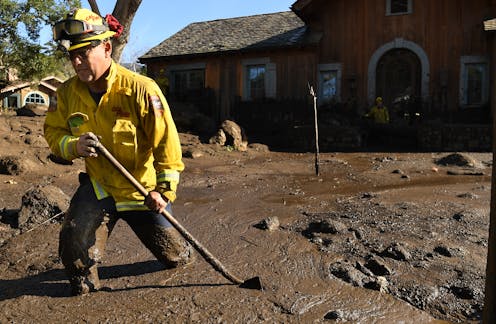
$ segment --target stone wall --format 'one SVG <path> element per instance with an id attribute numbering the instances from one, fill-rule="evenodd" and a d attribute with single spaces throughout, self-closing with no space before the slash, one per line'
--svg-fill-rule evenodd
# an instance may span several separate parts
<path id="1" fill-rule="evenodd" d="M 491 125 L 473 124 L 436 124 L 432 123 L 419 126 L 417 134 L 418 149 L 425 151 L 492 151 L 492 129 Z"/>
<path id="2" fill-rule="evenodd" d="M 488 152 L 492 151 L 492 127 L 489 125 L 475 124 L 426 124 L 417 126 L 417 128 L 412 128 L 400 134 L 392 131 L 385 137 L 392 137 L 390 141 L 382 141 L 383 150 L 395 150 L 399 149 L 404 150 L 418 151 L 447 152 L 467 151 L 478 152 Z M 352 126 L 340 126 L 338 127 L 319 127 L 319 147 L 322 152 L 343 151 L 356 151 L 368 149 L 368 145 L 375 145 L 367 140 L 366 131 L 358 127 Z M 284 138 L 293 145 L 288 145 L 300 150 L 313 151 L 315 147 L 315 134 L 314 127 L 307 126 L 299 129 L 295 129 Z"/>

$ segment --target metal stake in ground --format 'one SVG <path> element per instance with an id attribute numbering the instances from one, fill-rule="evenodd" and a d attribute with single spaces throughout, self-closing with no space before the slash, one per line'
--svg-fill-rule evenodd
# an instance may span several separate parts
<path id="1" fill-rule="evenodd" d="M 310 94 L 313 98 L 314 117 L 315 133 L 315 172 L 318 177 L 319 175 L 319 145 L 318 140 L 319 142 L 318 133 L 318 125 L 317 104 L 317 97 L 313 88 L 314 87 L 309 85 L 311 84 L 308 84 L 308 89 L 309 87 Z"/>
<path id="2" fill-rule="evenodd" d="M 238 285 L 243 288 L 263 290 L 262 284 L 260 278 L 258 277 L 251 278 L 244 281 L 232 274 L 223 266 L 221 262 L 217 259 L 197 240 L 193 236 L 168 212 L 165 209 L 162 214 L 179 232 L 203 257 L 208 262 L 212 265 L 214 269 L 221 273 L 224 277 L 233 283 Z M 124 166 L 98 141 L 95 147 L 113 166 L 117 168 L 120 173 L 144 196 L 148 196 L 148 191 L 138 182 L 130 172 L 126 170 Z"/>

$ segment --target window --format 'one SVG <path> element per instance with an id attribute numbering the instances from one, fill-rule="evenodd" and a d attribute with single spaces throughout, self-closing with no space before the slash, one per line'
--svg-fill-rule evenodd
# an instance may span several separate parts
<path id="1" fill-rule="evenodd" d="M 242 61 L 243 71 L 243 91 L 242 96 L 243 100 L 258 100 L 268 98 L 276 98 L 276 68 L 275 64 L 270 62 L 269 58 L 263 58 L 259 59 L 251 59 Z"/>
<path id="2" fill-rule="evenodd" d="M 21 106 L 20 103 L 20 95 L 18 94 L 13 94 L 9 96 L 5 98 L 4 97 L 3 106 L 5 108 L 18 108 Z"/>
<path id="3" fill-rule="evenodd" d="M 386 15 L 394 15 L 411 14 L 413 10 L 412 9 L 412 1 L 414 0 L 386 0 Z"/>
<path id="4" fill-rule="evenodd" d="M 26 96 L 25 101 L 26 104 L 31 103 L 35 104 L 46 105 L 46 103 L 45 98 L 39 93 L 33 92 L 31 93 L 30 93 Z"/>
<path id="5" fill-rule="evenodd" d="M 249 96 L 251 100 L 261 99 L 265 98 L 265 79 L 266 69 L 265 65 L 247 65 L 247 71 L 248 81 L 247 79 L 248 86 Z"/>
<path id="6" fill-rule="evenodd" d="M 461 64 L 460 91 L 461 98 L 460 99 L 461 106 L 471 106 L 471 107 L 484 105 L 488 103 L 489 95 L 489 66 L 487 58 L 475 56 L 467 56 L 462 57 Z"/>
<path id="7" fill-rule="evenodd" d="M 341 64 L 320 64 L 319 67 L 319 95 L 321 103 L 338 102 L 340 101 L 341 73 Z"/>
<path id="8" fill-rule="evenodd" d="M 205 88 L 205 64 L 191 64 L 193 65 L 175 66 L 171 66 L 169 69 L 169 80 L 170 96 L 174 99 L 184 101 L 197 98 L 201 96 Z"/>
<path id="9" fill-rule="evenodd" d="M 330 70 L 328 71 L 322 71 L 321 70 L 320 75 L 322 82 L 322 94 L 321 99 L 325 101 L 329 101 L 331 100 L 337 96 L 337 71 L 335 70 Z"/>

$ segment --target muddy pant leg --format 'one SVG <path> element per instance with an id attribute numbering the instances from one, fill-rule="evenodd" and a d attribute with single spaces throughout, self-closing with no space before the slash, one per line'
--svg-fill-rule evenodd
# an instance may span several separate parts
<path id="1" fill-rule="evenodd" d="M 167 221 L 163 215 L 155 213 L 151 211 L 134 211 L 120 213 L 121 218 L 127 222 L 142 242 L 152 253 L 156 258 L 168 268 L 173 268 L 191 263 L 194 259 L 193 250 L 191 246 L 171 224 Z M 171 213 L 170 203 L 167 208 Z"/>
<path id="2" fill-rule="evenodd" d="M 97 269 L 97 264 L 102 258 L 107 239 L 116 221 L 116 214 L 113 199 L 109 198 L 98 201 L 92 187 L 91 183 L 84 174 L 80 176 L 80 185 L 72 199 L 61 229 L 59 240 L 59 254 L 64 265 L 71 284 L 71 290 L 72 294 L 77 295 L 88 293 L 90 291 L 97 290 L 100 286 Z"/>

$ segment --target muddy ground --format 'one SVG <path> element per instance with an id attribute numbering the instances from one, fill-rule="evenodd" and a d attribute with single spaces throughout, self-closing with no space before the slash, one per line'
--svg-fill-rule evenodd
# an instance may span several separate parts
<path id="1" fill-rule="evenodd" d="M 251 145 L 247 152 L 231 151 L 229 147 L 201 144 L 195 136 L 181 134 L 185 156 L 186 165 L 174 210 L 176 218 L 232 272 L 244 279 L 261 276 L 264 291 L 243 289 L 231 284 L 199 256 L 194 264 L 180 270 L 164 270 L 124 223 L 118 223 L 108 243 L 105 257 L 99 269 L 104 287 L 102 291 L 81 297 L 71 297 L 57 252 L 61 213 L 77 185 L 77 175 L 85 168 L 81 159 L 70 165 L 56 164 L 48 158 L 49 152 L 42 136 L 43 117 L 22 117 L 1 115 L 0 120 L 0 323 L 43 322 L 69 322 L 272 323 L 318 323 L 322 322 L 399 323 L 478 322 L 482 312 L 488 236 L 492 153 L 409 153 L 379 152 L 323 153 L 320 158 L 320 176 L 315 175 L 313 153 L 268 152 L 263 145 Z"/>

